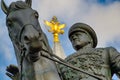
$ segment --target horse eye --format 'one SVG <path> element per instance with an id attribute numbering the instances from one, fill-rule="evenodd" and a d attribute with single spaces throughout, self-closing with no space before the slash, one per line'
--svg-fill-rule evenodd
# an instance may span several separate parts
<path id="1" fill-rule="evenodd" d="M 12 21 L 11 20 L 7 20 L 7 24 L 10 28 L 12 25 Z"/>
<path id="2" fill-rule="evenodd" d="M 36 11 L 34 14 L 37 19 L 39 16 L 39 15 Z"/>

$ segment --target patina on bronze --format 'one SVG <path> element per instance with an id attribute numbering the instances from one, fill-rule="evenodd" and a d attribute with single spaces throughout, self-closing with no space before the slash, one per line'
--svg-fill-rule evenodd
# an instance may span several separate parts
<path id="1" fill-rule="evenodd" d="M 6 23 L 10 37 L 14 47 L 17 60 L 18 64 L 18 67 L 11 65 L 7 67 L 7 72 L 6 74 L 13 80 L 64 80 L 111 80 L 114 73 L 118 75 L 119 78 L 120 74 L 120 55 L 118 51 L 112 47 L 104 48 L 95 48 L 97 44 L 97 38 L 95 32 L 90 26 L 83 23 L 77 23 L 72 26 L 69 31 L 69 37 L 72 43 L 73 47 L 73 48 L 78 51 L 76 53 L 69 56 L 65 59 L 65 61 L 60 58 L 52 53 L 52 51 L 48 43 L 46 36 L 42 30 L 39 24 L 38 19 L 39 16 L 37 12 L 31 8 L 32 2 L 32 0 L 25 0 L 25 2 L 21 1 L 13 2 L 8 8 L 6 5 L 3 0 L 1 0 L 1 7 L 3 11 L 7 16 L 6 19 Z M 59 73 L 56 65 L 53 61 L 57 62 L 64 65 L 60 65 L 61 69 L 61 74 Z"/>
<path id="2" fill-rule="evenodd" d="M 93 74 L 102 78 L 102 80 L 112 80 L 112 78 L 113 74 L 117 74 L 118 77 L 120 77 L 120 54 L 117 50 L 112 47 L 102 48 L 95 48 L 97 44 L 97 38 L 95 32 L 89 25 L 82 23 L 76 23 L 70 28 L 69 33 L 69 38 L 74 48 L 77 52 L 76 52 L 68 57 L 64 60 L 71 64 L 83 70 L 88 72 L 89 73 Z M 78 71 L 76 71 L 68 67 L 62 66 L 61 69 L 63 76 L 64 80 L 98 80 L 98 79 L 91 76 L 85 74 Z"/>
<path id="3" fill-rule="evenodd" d="M 7 16 L 6 17 L 6 23 L 9 33 L 9 35 L 13 44 L 15 51 L 16 56 L 18 64 L 18 67 L 17 67 L 13 65 L 8 66 L 7 69 L 8 72 L 6 74 L 13 80 L 50 80 L 59 80 L 63 79 L 59 77 L 56 67 L 54 62 L 50 61 L 51 60 L 52 60 L 65 65 L 68 63 L 64 63 L 64 60 L 63 60 L 56 56 L 52 54 L 52 52 L 47 40 L 46 36 L 41 29 L 40 25 L 39 24 L 38 19 L 39 15 L 38 15 L 37 11 L 33 10 L 31 7 L 32 1 L 30 0 L 26 0 L 25 2 L 21 1 L 13 2 L 8 8 L 6 5 L 3 0 L 1 1 L 1 5 L 2 9 Z M 56 61 L 58 60 L 52 58 L 51 56 L 53 56 L 60 59 L 60 61 Z M 77 68 L 72 67 L 70 68 L 76 69 L 80 71 L 82 71 Z M 70 67 L 69 63 L 68 66 L 69 67 Z M 45 56 L 46 58 L 44 58 Z M 46 59 L 47 57 L 48 59 Z M 49 58 L 50 60 L 48 60 Z M 61 60 L 62 62 L 60 62 Z M 85 73 L 87 73 L 86 71 Z M 42 56 L 44 57 L 41 57 Z"/>
<path id="4" fill-rule="evenodd" d="M 7 74 L 11 79 L 16 80 L 61 80 L 58 74 L 56 66 L 54 62 L 45 58 L 40 56 L 41 53 L 50 57 L 51 57 L 50 54 L 49 53 L 51 53 L 52 53 L 52 51 L 48 43 L 46 36 L 42 30 L 40 25 L 38 19 L 39 16 L 37 11 L 32 9 L 31 7 L 32 3 L 32 0 L 25 0 L 25 2 L 21 1 L 12 2 L 8 8 L 7 6 L 3 0 L 1 0 L 1 7 L 3 11 L 6 15 L 6 24 L 8 29 L 9 35 L 13 44 L 15 52 L 15 54 L 17 59 L 18 67 L 11 65 L 7 67 Z M 43 50 L 50 52 L 48 53 L 44 51 Z"/>

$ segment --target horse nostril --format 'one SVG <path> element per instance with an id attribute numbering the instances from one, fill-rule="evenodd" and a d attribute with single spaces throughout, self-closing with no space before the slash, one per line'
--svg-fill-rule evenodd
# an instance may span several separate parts
<path id="1" fill-rule="evenodd" d="M 27 41 L 29 41 L 29 38 L 26 36 L 24 36 L 24 40 Z"/>
<path id="2" fill-rule="evenodd" d="M 41 37 L 41 33 L 39 33 L 40 38 Z"/>

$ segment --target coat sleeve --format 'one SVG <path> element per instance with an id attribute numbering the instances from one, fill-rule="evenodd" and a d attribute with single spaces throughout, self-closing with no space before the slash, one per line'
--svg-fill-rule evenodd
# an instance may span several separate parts
<path id="1" fill-rule="evenodd" d="M 113 75 L 115 73 L 120 79 L 120 54 L 115 48 L 111 47 L 109 49 L 110 60 L 110 64 L 112 72 Z"/>

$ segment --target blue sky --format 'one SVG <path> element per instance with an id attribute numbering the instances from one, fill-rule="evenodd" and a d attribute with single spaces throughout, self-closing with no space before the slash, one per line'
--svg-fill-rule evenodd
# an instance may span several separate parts
<path id="1" fill-rule="evenodd" d="M 33 9 L 37 10 L 39 12 L 40 16 L 39 21 L 44 32 L 46 33 L 50 43 L 51 47 L 53 47 L 52 36 L 52 34 L 48 33 L 43 22 L 45 20 L 51 20 L 52 16 L 57 16 L 59 21 L 66 24 L 67 25 L 65 29 L 65 34 L 60 36 L 61 43 L 65 51 L 66 55 L 69 55 L 73 53 L 74 51 L 69 40 L 67 36 L 68 35 L 68 31 L 70 26 L 77 22 L 82 22 L 87 24 L 94 28 L 95 32 L 96 31 L 98 38 L 98 46 L 96 47 L 104 47 L 111 46 L 115 47 L 120 53 L 120 26 L 120 0 L 33 0 Z M 7 66 L 10 64 L 16 64 L 16 59 L 14 54 L 14 50 L 11 42 L 8 35 L 7 29 L 5 24 L 5 20 L 6 16 L 0 9 L 0 80 L 11 80 L 5 74 L 6 65 Z M 9 4 L 13 1 L 17 1 L 15 0 L 5 0 L 6 4 L 10 5 Z M 116 76 L 115 78 L 114 76 L 114 80 L 117 80 Z"/>

